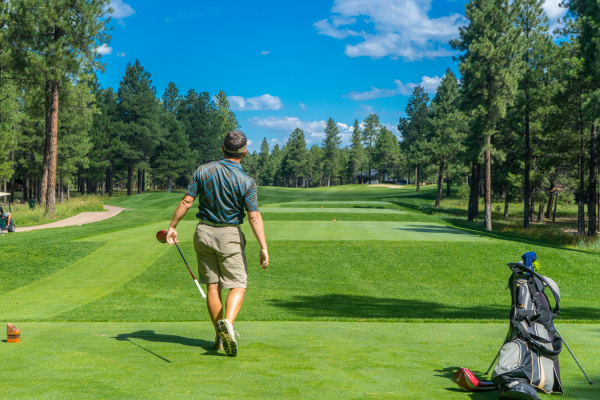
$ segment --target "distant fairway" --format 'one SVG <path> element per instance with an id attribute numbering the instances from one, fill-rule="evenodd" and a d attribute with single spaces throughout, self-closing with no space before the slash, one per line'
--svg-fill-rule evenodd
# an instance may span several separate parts
<path id="1" fill-rule="evenodd" d="M 131 209 L 109 220 L 87 225 L 2 236 L 0 280 L 0 321 L 13 322 L 22 329 L 22 342 L 16 345 L 0 342 L 0 351 L 11 363 L 3 369 L 0 391 L 7 398 L 292 398 L 497 399 L 497 392 L 473 395 L 459 390 L 449 378 L 459 366 L 481 371 L 488 367 L 505 335 L 510 297 L 505 288 L 510 271 L 505 265 L 527 251 L 537 252 L 544 272 L 561 286 L 562 302 L 557 325 L 593 379 L 599 379 L 600 284 L 596 279 L 599 255 L 492 237 L 454 227 L 446 220 L 420 212 L 420 203 L 433 201 L 436 187 L 424 188 L 420 194 L 359 185 L 317 189 L 259 188 L 259 201 L 265 220 L 271 263 L 267 272 L 258 269 L 258 247 L 247 222 L 241 225 L 248 241 L 249 289 L 236 328 L 242 336 L 238 358 L 232 359 L 210 349 L 214 336 L 203 302 L 175 248 L 155 241 L 155 232 L 166 227 L 183 193 L 153 193 L 113 199 L 107 203 Z M 586 384 L 566 350 L 561 356 L 561 372 L 566 390 L 565 399 L 599 399 L 598 388 Z M 195 205 L 178 227 L 180 246 L 191 267 L 196 268 L 192 237 L 197 222 Z M 337 340 L 327 339 L 333 331 Z"/>

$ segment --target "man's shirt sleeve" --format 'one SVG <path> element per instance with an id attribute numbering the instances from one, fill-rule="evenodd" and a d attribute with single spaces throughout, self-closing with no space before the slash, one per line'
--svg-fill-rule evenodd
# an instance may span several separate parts
<path id="1" fill-rule="evenodd" d="M 258 207 L 257 192 L 257 187 L 255 182 L 252 178 L 250 186 L 244 196 L 245 208 L 247 212 L 259 211 Z"/>
<path id="2" fill-rule="evenodd" d="M 199 175 L 199 171 L 195 171 L 186 192 L 186 195 L 189 195 L 195 198 L 198 196 Z"/>

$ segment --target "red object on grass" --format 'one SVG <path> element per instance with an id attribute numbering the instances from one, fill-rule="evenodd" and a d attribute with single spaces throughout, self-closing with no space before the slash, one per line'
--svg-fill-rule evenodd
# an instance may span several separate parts
<path id="1" fill-rule="evenodd" d="M 157 240 L 162 243 L 166 243 L 167 241 L 167 236 L 166 238 L 167 232 L 168 231 L 161 230 L 163 231 L 158 231 L 156 235 Z"/>
<path id="2" fill-rule="evenodd" d="M 471 392 L 484 391 L 497 390 L 498 388 L 493 382 L 489 381 L 484 381 L 476 378 L 472 371 L 468 369 L 464 368 L 460 368 L 454 375 L 454 379 L 457 384 L 464 389 Z"/>

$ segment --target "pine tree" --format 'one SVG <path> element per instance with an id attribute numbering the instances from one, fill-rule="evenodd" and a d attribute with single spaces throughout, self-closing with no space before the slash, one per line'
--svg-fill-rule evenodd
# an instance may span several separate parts
<path id="1" fill-rule="evenodd" d="M 284 157 L 283 163 L 286 175 L 295 178 L 295 187 L 298 187 L 298 177 L 302 175 L 306 171 L 307 155 L 305 136 L 303 130 L 296 128 L 290 136 L 286 145 L 287 150 Z"/>
<path id="2" fill-rule="evenodd" d="M 462 90 L 463 106 L 471 118 L 470 130 L 473 134 L 474 152 L 484 155 L 484 179 L 485 205 L 484 218 L 486 230 L 492 231 L 491 208 L 491 170 L 492 138 L 497 133 L 497 125 L 506 114 L 506 110 L 514 101 L 520 76 L 523 70 L 523 62 L 520 56 L 523 52 L 523 41 L 520 30 L 515 27 L 509 0 L 471 0 L 465 7 L 468 25 L 459 29 L 460 38 L 451 42 L 451 46 L 462 53 L 459 57 L 459 67 L 462 77 Z"/>
<path id="3" fill-rule="evenodd" d="M 55 214 L 55 195 L 58 149 L 59 109 L 59 92 L 61 84 L 67 85 L 69 80 L 75 80 L 81 75 L 94 68 L 103 68 L 99 61 L 99 55 L 94 51 L 97 47 L 110 41 L 110 36 L 106 34 L 108 20 L 105 17 L 105 9 L 109 0 L 67 2 L 60 0 L 22 0 L 11 4 L 9 13 L 7 30 L 12 46 L 12 54 L 19 74 L 36 82 L 43 76 L 46 95 L 46 135 L 40 201 L 46 205 L 46 214 Z"/>
<path id="4" fill-rule="evenodd" d="M 362 144 L 362 134 L 360 128 L 360 124 L 356 118 L 353 127 L 353 132 L 351 138 L 351 148 L 349 158 L 349 162 L 353 178 L 351 183 L 358 183 L 356 182 L 358 171 L 364 160 L 364 148 Z"/>
<path id="5" fill-rule="evenodd" d="M 434 208 L 439 209 L 441 200 L 443 187 L 443 176 L 450 163 L 455 160 L 458 152 L 462 150 L 463 142 L 466 135 L 466 121 L 463 115 L 459 109 L 460 94 L 458 81 L 451 70 L 447 69 L 446 74 L 443 78 L 434 98 L 431 103 L 431 132 L 428 141 L 424 147 L 429 154 L 431 162 L 439 167 L 438 176 L 438 188 Z"/>
<path id="6" fill-rule="evenodd" d="M 271 159 L 269 145 L 265 137 L 262 142 L 258 159 L 257 172 L 258 170 L 258 179 L 261 184 L 266 186 L 271 184 L 273 176 L 272 175 L 272 171 L 269 165 L 270 157 Z"/>
<path id="7" fill-rule="evenodd" d="M 167 112 L 176 114 L 181 108 L 183 99 L 179 92 L 178 88 L 176 86 L 173 82 L 170 82 L 165 89 L 164 93 L 162 97 L 162 103 L 163 107 Z"/>
<path id="8" fill-rule="evenodd" d="M 156 88 L 152 85 L 151 74 L 144 70 L 137 59 L 134 64 L 128 63 L 123 79 L 120 83 L 117 102 L 124 126 L 121 140 L 124 145 L 126 158 L 128 159 L 127 190 L 127 195 L 131 195 L 133 188 L 133 177 L 136 163 L 146 160 L 152 153 L 160 141 L 161 131 L 158 118 L 160 111 L 160 106 L 156 97 Z M 138 193 L 142 192 L 143 188 L 142 181 L 143 174 L 141 169 L 138 173 Z"/>
<path id="9" fill-rule="evenodd" d="M 422 148 L 427 139 L 429 123 L 428 119 L 430 110 L 428 105 L 429 101 L 429 97 L 422 86 L 415 87 L 406 107 L 405 110 L 407 117 L 399 119 L 398 129 L 403 139 L 402 144 L 410 155 L 413 165 L 416 166 L 416 174 L 415 178 L 416 186 L 416 191 L 420 192 L 421 176 L 421 168 L 428 163 L 427 154 Z"/>
<path id="10" fill-rule="evenodd" d="M 384 180 L 386 175 L 389 177 L 397 168 L 399 161 L 399 150 L 398 141 L 391 131 L 384 127 L 382 127 L 378 136 L 374 151 L 374 166 L 377 170 L 380 182 Z"/>
<path id="11" fill-rule="evenodd" d="M 371 180 L 372 163 L 373 159 L 373 153 L 374 147 L 378 137 L 381 126 L 379 120 L 379 116 L 376 114 L 369 114 L 367 118 L 363 122 L 364 126 L 362 132 L 362 137 L 363 143 L 366 149 L 368 162 L 368 168 L 369 184 Z"/>
<path id="12" fill-rule="evenodd" d="M 331 177 L 336 175 L 336 170 L 341 142 L 341 138 L 339 134 L 339 129 L 333 119 L 329 118 L 324 129 L 325 137 L 322 143 L 324 162 L 324 167 L 328 177 L 327 180 L 327 186 L 331 186 Z"/>

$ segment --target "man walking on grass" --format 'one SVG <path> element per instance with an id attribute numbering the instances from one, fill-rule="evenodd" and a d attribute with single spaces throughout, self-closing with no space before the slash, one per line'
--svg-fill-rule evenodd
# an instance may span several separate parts
<path id="1" fill-rule="evenodd" d="M 266 270 L 269 260 L 262 218 L 258 209 L 256 182 L 245 173 L 240 163 L 246 152 L 247 139 L 242 131 L 233 131 L 226 134 L 222 148 L 224 159 L 202 165 L 196 171 L 185 195 L 175 212 L 167 233 L 167 242 L 172 245 L 177 241 L 176 226 L 193 204 L 195 197 L 199 198 L 199 211 L 196 215 L 200 220 L 193 238 L 198 264 L 199 282 L 207 285 L 207 308 L 216 331 L 215 349 L 224 349 L 228 356 L 235 357 L 238 349 L 233 324 L 243 302 L 246 290 L 247 278 L 247 263 L 244 249 L 247 241 L 240 228 L 245 216 L 244 210 L 248 211 L 249 223 L 260 246 L 259 261 L 262 268 Z M 226 301 L 226 315 L 224 320 L 221 289 L 231 289 Z"/>

